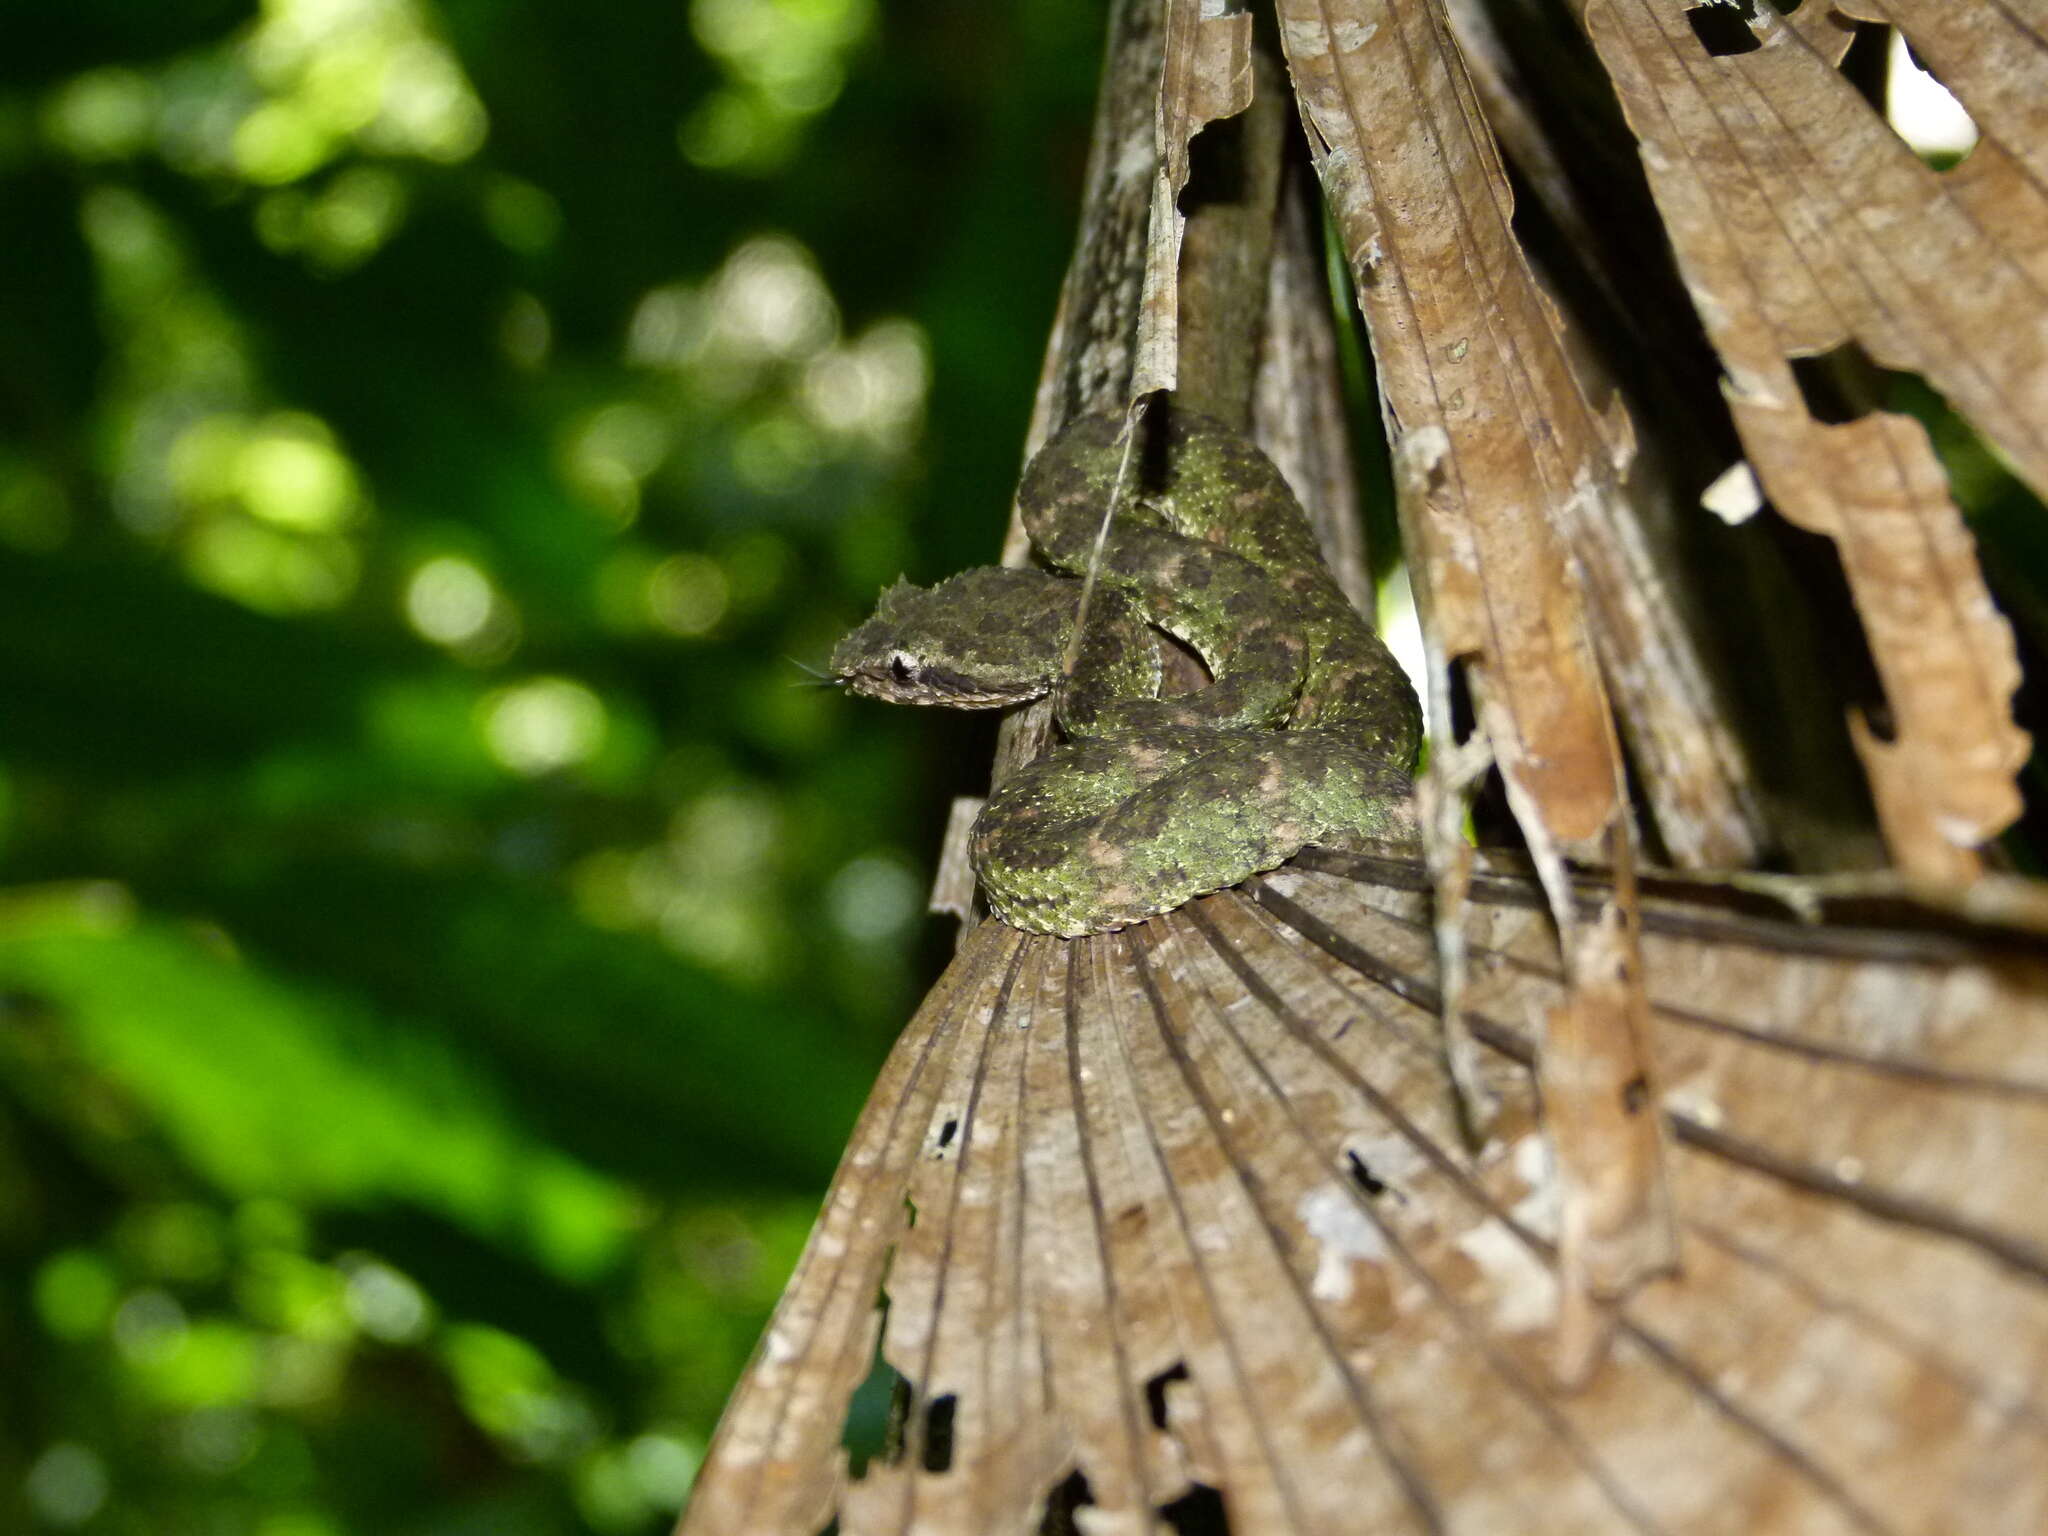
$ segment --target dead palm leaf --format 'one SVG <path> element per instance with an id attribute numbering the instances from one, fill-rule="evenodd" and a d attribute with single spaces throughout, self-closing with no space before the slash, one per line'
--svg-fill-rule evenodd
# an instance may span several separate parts
<path id="1" fill-rule="evenodd" d="M 2048 465 L 2048 316 L 2038 2 L 1586 0 L 1577 44 L 1541 0 L 1277 0 L 1277 34 L 1370 337 L 1437 704 L 1425 857 L 1320 854 L 1122 933 L 1064 942 L 975 925 L 885 1066 L 793 1282 L 727 1412 L 680 1530 L 688 1536 L 1033 1532 L 2036 1531 L 2048 1527 L 2048 972 L 2040 888 L 1983 872 L 1984 846 L 2020 812 L 2015 650 L 1921 426 L 1880 409 L 1824 420 L 1799 358 L 1920 372 L 2039 488 Z M 1083 227 L 1039 397 L 1033 444 L 1078 410 L 1115 409 L 1177 356 L 1180 390 L 1251 423 L 1330 527 L 1333 568 L 1362 593 L 1327 322 L 1298 185 L 1259 171 L 1281 94 L 1241 22 L 1133 0 L 1116 6 Z M 1741 615 L 1773 660 L 1782 761 L 1735 705 L 1711 633 L 1732 592 L 1800 592 L 1803 570 L 1764 550 L 1734 583 L 1688 565 L 1670 490 L 1738 441 L 1764 497 L 1836 549 L 1889 718 L 1844 713 L 1790 613 Z M 1629 197 L 1608 142 L 1559 121 L 1596 57 L 1629 119 L 1676 262 L 1724 375 L 1728 416 L 1687 433 L 1702 379 L 1628 354 L 1678 330 L 1599 229 Z M 1838 68 L 1861 19 L 1900 24 L 1976 111 L 1987 138 L 1956 171 L 1935 172 L 1900 144 Z M 1787 880 L 1639 875 L 1641 828 L 1677 864 L 1738 867 L 1773 849 L 1822 868 L 1865 862 L 1846 764 L 1858 764 L 1898 876 Z M 1181 258 L 1172 197 L 1192 131 L 1235 104 L 1256 77 L 1235 197 L 1197 192 Z M 1518 239 L 1496 129 L 1584 270 L 1538 272 Z M 1528 859 L 1475 858 L 1461 835 L 1465 804 L 1493 766 Z M 1568 328 L 1553 294 L 1570 287 L 1619 323 Z M 1027 714 L 1006 731 L 1006 762 L 1035 751 L 1046 722 Z M 1155 147 L 1171 170 L 1146 269 Z M 1266 318 L 1255 374 L 1244 366 L 1247 309 Z"/>

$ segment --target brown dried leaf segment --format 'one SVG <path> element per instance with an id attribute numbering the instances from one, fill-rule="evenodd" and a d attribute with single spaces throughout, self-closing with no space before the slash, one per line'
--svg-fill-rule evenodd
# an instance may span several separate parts
<path id="1" fill-rule="evenodd" d="M 1624 1299 L 1639 1280 L 1673 1264 L 1675 1233 L 1648 1070 L 1651 1055 L 1633 902 L 1608 901 L 1581 931 L 1571 993 L 1546 1013 L 1539 1062 L 1542 1105 L 1556 1159 L 1559 1188 L 1561 1287 L 1555 1361 L 1560 1380 L 1580 1385 L 1598 1368 L 1612 1335 L 1611 1304 Z"/>
<path id="2" fill-rule="evenodd" d="M 1584 23 L 1619 93 L 1690 291 L 1726 371 L 1724 387 L 1749 459 L 1771 501 L 1792 521 L 1835 541 L 1891 709 L 1891 740 L 1857 722 L 1856 739 L 1895 860 L 1918 877 L 1949 882 L 1970 878 L 1980 865 L 1973 850 L 2019 815 L 2017 777 L 2030 745 L 2010 714 L 2019 675 L 2011 631 L 1989 601 L 1969 537 L 1923 430 L 1909 418 L 1878 412 L 1836 425 L 1814 419 L 1790 363 L 1855 341 L 1880 365 L 1919 372 L 2004 451 L 2036 488 L 2048 487 L 2048 292 L 2038 265 L 2048 230 L 2038 183 L 2022 188 L 2002 147 L 1988 141 L 1951 177 L 1930 169 L 1881 121 L 1836 67 L 1847 40 L 1846 23 L 1817 5 L 1785 18 L 1767 4 L 1754 7 L 1756 49 L 1715 57 L 1694 33 L 1680 0 L 1592 0 Z M 1964 100 L 2038 156 L 2043 139 L 2040 7 L 1957 5 L 1951 0 L 1859 0 L 1830 9 L 1895 22 L 1934 48 Z M 1993 183 L 2015 195 L 1996 210 L 1981 195 Z"/>
<path id="3" fill-rule="evenodd" d="M 1257 1536 L 1355 1536 L 1359 1532 L 2037 1532 L 2048 1522 L 2048 1211 L 2037 1190 L 2048 1147 L 2048 966 L 2037 943 L 1921 916 L 1917 929 L 1861 930 L 1776 918 L 1727 889 L 1664 887 L 1641 902 L 1662 1096 L 1646 1107 L 1672 1134 L 1686 1273 L 1640 1287 L 1613 1308 L 1609 1358 L 1581 1390 L 1565 1391 L 1550 1368 L 1560 1305 L 1561 1185 L 1540 1131 L 1559 1084 L 1535 1031 L 1568 1005 L 1544 899 L 1528 880 L 1478 872 L 1468 912 L 1469 1007 L 1499 1134 L 1477 1151 L 1461 1136 L 1440 1058 L 1427 874 L 1416 862 L 1326 856 L 1114 936 L 1062 943 L 982 925 L 891 1055 L 796 1275 L 705 1459 L 684 1536 L 816 1536 L 836 1514 L 843 1536 L 1031 1536 L 1051 1504 L 1091 1536 L 1201 1529 L 1204 1507 Z M 840 1442 L 848 1396 L 868 1369 L 881 1296 L 887 1295 L 885 1359 L 904 1379 L 903 1441 L 851 1481 Z"/>
<path id="4" fill-rule="evenodd" d="M 1555 517 L 1582 481 L 1611 471 L 1610 450 L 1572 378 L 1507 222 L 1505 182 L 1449 41 L 1425 7 L 1281 0 L 1281 30 L 1325 192 L 1346 245 L 1368 327 L 1389 425 L 1434 637 L 1448 659 L 1472 661 L 1497 718 L 1484 723 L 1505 773 L 1535 811 L 1540 831 L 1566 850 L 1592 845 L 1616 818 L 1618 781 L 1605 697 Z"/>
<path id="5" fill-rule="evenodd" d="M 1564 857 L 1576 854 L 1626 866 L 1634 855 L 1620 755 L 1568 533 L 1588 522 L 1588 504 L 1618 502 L 1616 475 L 1630 448 L 1625 420 L 1596 413 L 1573 378 L 1557 325 L 1508 224 L 1512 205 L 1497 153 L 1440 10 L 1427 0 L 1279 0 L 1281 32 L 1321 182 L 1346 246 L 1371 342 L 1396 462 L 1404 529 L 1429 643 L 1438 721 L 1448 721 L 1448 665 L 1466 664 L 1482 733 L 1554 898 L 1561 892 Z M 1565 1226 L 1582 1318 L 1595 1301 L 1669 1265 L 1675 1250 L 1654 1123 L 1647 1136 L 1614 1137 L 1605 1127 L 1622 1110 L 1575 1090 L 1553 1112 L 1558 1151 L 1572 1161 L 1567 1198 L 1583 1209 Z M 1556 908 L 1567 966 L 1580 983 L 1567 1022 L 1550 1031 L 1557 1081 L 1578 1085 L 1649 1081 L 1636 965 L 1613 966 L 1611 947 L 1632 944 L 1633 917 L 1621 906 L 1582 931 L 1561 899 Z M 1425 824 L 1446 915 L 1460 908 L 1455 802 L 1475 770 L 1469 746 L 1433 756 Z M 1463 968 L 1455 932 L 1446 939 L 1448 1036 L 1454 1065 L 1467 1055 L 1456 1024 Z M 1618 1204 L 1599 1193 L 1619 1180 L 1638 1191 L 1628 1233 L 1614 1225 Z M 1567 1356 L 1590 1347 L 1562 1339 Z"/>
<path id="6" fill-rule="evenodd" d="M 1582 599 L 1611 702 L 1666 853 L 1684 868 L 1747 867 L 1770 839 L 1748 760 L 1728 725 L 1688 613 L 1662 573 L 1672 556 L 1652 532 L 1665 494 L 1654 465 L 1622 468 L 1632 449 L 1629 422 L 1615 410 L 1608 435 L 1616 473 L 1589 481 L 1593 494 L 1569 497 L 1553 510 L 1579 572 Z M 1522 176 L 1536 187 L 1544 214 L 1576 242 L 1596 215 L 1571 187 L 1589 180 L 1589 166 L 1577 164 L 1571 177 L 1530 103 L 1532 81 L 1518 77 L 1503 30 L 1520 41 L 1543 30 L 1516 22 L 1493 0 L 1447 0 L 1448 22 L 1467 67 L 1468 86 L 1491 128 L 1510 147 Z M 1608 392 L 1606 370 L 1591 349 L 1563 334 L 1584 394 L 1597 399 Z M 1571 91 L 1571 85 L 1547 78 L 1545 89 Z M 1546 74 L 1532 59 L 1521 65 Z M 1555 63 L 1557 48 L 1540 56 Z M 1505 202 L 1506 188 L 1492 189 Z"/>
<path id="7" fill-rule="evenodd" d="M 1250 13 L 1221 14 L 1220 0 L 1164 0 L 1165 31 L 1155 133 L 1158 167 L 1153 189 L 1135 370 L 1131 390 L 1133 397 L 1175 387 L 1177 376 L 1178 265 L 1185 220 L 1176 202 L 1189 177 L 1189 144 L 1205 124 L 1243 112 L 1252 101 L 1252 19 Z"/>

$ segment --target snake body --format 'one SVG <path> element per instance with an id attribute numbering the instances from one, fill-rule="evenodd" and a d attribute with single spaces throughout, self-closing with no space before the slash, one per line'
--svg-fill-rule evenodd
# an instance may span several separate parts
<path id="1" fill-rule="evenodd" d="M 1306 517 L 1276 467 L 1244 436 L 1203 417 L 1175 411 L 1137 454 L 1098 563 L 1098 584 L 1070 675 L 1061 673 L 1085 572 L 1125 454 L 1119 418 L 1082 417 L 1057 435 L 1028 465 L 1018 499 L 1033 544 L 1056 573 L 979 568 L 925 590 L 900 584 L 885 594 L 876 614 L 835 649 L 832 671 L 854 691 L 895 701 L 990 708 L 1051 692 L 1066 743 L 1016 773 L 991 798 L 973 829 L 972 855 L 993 912 L 1023 930 L 1071 936 L 1114 930 L 1276 866 L 1304 847 L 1402 839 L 1412 835 L 1407 774 L 1420 740 L 1420 709 L 1399 664 L 1351 607 L 1322 562 Z M 1158 647 L 1147 626 L 1171 633 L 1200 656 L 1214 680 L 1190 692 L 1162 696 Z"/>

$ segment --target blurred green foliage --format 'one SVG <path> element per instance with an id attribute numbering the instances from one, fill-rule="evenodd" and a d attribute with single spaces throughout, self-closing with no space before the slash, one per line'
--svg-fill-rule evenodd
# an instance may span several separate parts
<path id="1" fill-rule="evenodd" d="M 799 674 L 899 571 L 929 579 L 992 550 L 1071 228 L 1101 23 L 1091 0 L 625 0 L 597 7 L 557 0 L 83 0 L 7 7 L 0 84 L 0 869 L 0 1529 L 118 1533 L 653 1532 L 665 1526 L 796 1250 L 870 1076 L 946 938 L 919 914 L 946 791 L 971 786 L 976 729 L 853 709 Z"/>

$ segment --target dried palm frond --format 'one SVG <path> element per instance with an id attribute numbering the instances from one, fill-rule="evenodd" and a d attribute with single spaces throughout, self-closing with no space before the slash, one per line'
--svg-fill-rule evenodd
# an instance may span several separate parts
<path id="1" fill-rule="evenodd" d="M 1120 933 L 1064 942 L 975 925 L 886 1064 L 795 1276 L 707 1456 L 684 1536 L 1217 1532 L 2039 1532 L 2048 1519 L 2048 896 L 1985 869 L 1990 840 L 2020 812 L 2015 648 L 1922 427 L 1869 392 L 1883 366 L 1921 372 L 2039 488 L 2048 426 L 2048 135 L 2036 80 L 2048 25 L 2040 0 L 1573 0 L 1469 0 L 1276 0 L 1277 32 L 1370 340 L 1437 704 L 1424 854 L 1306 854 L 1291 866 Z M 1334 570 L 1358 598 L 1367 563 L 1341 512 L 1353 475 L 1334 431 L 1332 344 L 1298 181 L 1247 175 L 1247 207 L 1188 219 L 1176 293 L 1146 212 L 1187 178 L 1187 134 L 1251 94 L 1254 116 L 1278 99 L 1278 68 L 1207 4 L 1118 2 L 1079 243 L 1040 389 L 1032 445 L 1078 411 L 1116 409 L 1161 368 L 1160 324 L 1178 327 L 1179 389 L 1240 399 L 1227 343 L 1266 323 L 1242 412 L 1323 521 Z M 1977 113 L 1985 140 L 1947 173 L 1919 161 L 1839 70 L 1860 24 L 1899 24 Z M 1734 475 L 1836 551 L 1846 581 L 1760 536 L 1702 563 L 1687 501 L 1738 453 Z M 1903 877 L 1652 876 L 1637 867 L 1641 836 L 1678 865 L 1858 868 L 1882 845 Z M 1474 854 L 1462 812 L 1492 764 L 1525 859 Z M 1495 132 L 1571 250 L 1526 256 Z M 1038 749 L 1043 711 L 1010 722 L 998 770 Z M 1665 281 L 1651 198 L 1683 282 Z"/>
<path id="2" fill-rule="evenodd" d="M 1681 1268 L 1618 1306 L 1608 1356 L 1583 1389 L 1561 1386 L 1553 1369 L 1559 1204 L 1537 1075 L 1543 1020 L 1564 989 L 1540 893 L 1527 877 L 1479 876 L 1470 907 L 1470 1024 L 1501 1111 L 1483 1147 L 1465 1141 L 1440 1056 L 1426 872 L 1416 859 L 1321 855 L 1121 934 L 1061 942 L 981 924 L 897 1045 L 851 1143 L 811 1244 L 715 1441 L 683 1532 L 815 1536 L 836 1514 L 844 1533 L 1198 1530 L 1206 1506 L 1240 1532 L 1563 1531 L 2036 1531 L 2048 1524 L 2048 1247 L 2048 962 L 2037 935 L 1975 925 L 1898 900 L 1815 924 L 1740 890 L 1668 881 L 1645 899 L 1644 940 L 1681 1238 Z M 877 1364 L 895 1389 L 895 1430 L 849 1481 L 846 1406 Z"/>

